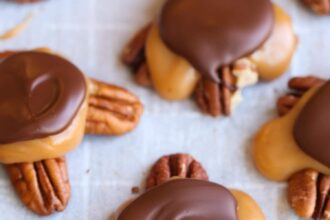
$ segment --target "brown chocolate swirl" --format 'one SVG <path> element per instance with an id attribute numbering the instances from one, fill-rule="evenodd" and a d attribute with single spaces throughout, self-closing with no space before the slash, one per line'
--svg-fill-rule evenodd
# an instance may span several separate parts
<path id="1" fill-rule="evenodd" d="M 58 56 L 48 54 L 39 52 L 22 52 L 11 56 L 0 63 L 0 144 L 10 143 L 41 138 L 60 133 L 68 127 L 79 110 L 86 96 L 86 82 L 84 76 L 80 70 L 68 61 Z"/>
<path id="2" fill-rule="evenodd" d="M 320 88 L 314 96 L 310 99 L 301 112 L 297 119 L 296 123 L 294 127 L 294 135 L 295 139 L 299 146 L 304 152 L 310 156 L 330 168 L 330 80 L 325 85 Z"/>
<path id="3" fill-rule="evenodd" d="M 261 46 L 271 33 L 274 23 L 274 13 L 272 3 L 268 0 L 171 0 L 167 0 L 162 10 L 160 17 L 160 33 L 162 38 L 165 43 L 171 50 L 185 58 L 202 74 L 216 81 L 220 80 L 219 79 L 217 72 L 221 66 L 231 64 L 236 60 L 244 56 L 253 52 Z"/>
<path id="4" fill-rule="evenodd" d="M 176 179 L 163 184 L 148 191 L 139 197 L 128 206 L 119 216 L 118 220 L 130 220 L 134 219 L 153 220 L 202 220 L 237 220 L 237 204 L 235 198 L 227 189 L 220 185 L 205 181 L 190 179 Z"/>

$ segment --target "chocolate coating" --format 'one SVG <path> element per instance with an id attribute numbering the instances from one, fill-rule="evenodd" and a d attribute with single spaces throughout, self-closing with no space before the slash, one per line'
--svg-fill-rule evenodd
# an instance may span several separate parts
<path id="1" fill-rule="evenodd" d="M 240 58 L 253 52 L 262 45 L 265 40 L 270 36 L 274 23 L 274 13 L 272 3 L 268 0 L 171 0 L 167 0 L 162 10 L 160 17 L 160 33 L 163 40 L 170 49 L 179 55 L 185 58 L 202 74 L 215 81 L 219 81 L 218 72 L 219 68 L 224 65 L 228 65 Z"/>
<path id="2" fill-rule="evenodd" d="M 300 114 L 297 119 L 296 123 L 294 127 L 294 135 L 295 139 L 299 146 L 302 150 L 313 158 L 330 168 L 330 80 L 324 86 L 320 88 L 317 92 L 309 101 L 305 106 Z"/>
<path id="3" fill-rule="evenodd" d="M 39 52 L 22 52 L 11 56 L 0 63 L 0 144 L 4 144 L 41 138 L 60 133 L 68 127 L 76 115 L 85 98 L 87 89 L 84 76 L 80 70 L 68 61 L 58 56 L 48 54 Z"/>
<path id="4" fill-rule="evenodd" d="M 153 220 L 157 219 L 158 220 L 237 220 L 237 204 L 235 198 L 227 189 L 220 185 L 205 181 L 190 179 L 176 179 L 149 190 L 134 201 L 120 214 L 118 220 L 130 220 L 134 219 Z"/>

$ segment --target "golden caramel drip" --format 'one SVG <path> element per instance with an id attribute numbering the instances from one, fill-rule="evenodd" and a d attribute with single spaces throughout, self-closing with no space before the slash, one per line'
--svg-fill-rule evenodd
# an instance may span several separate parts
<path id="1" fill-rule="evenodd" d="M 297 46 L 297 38 L 293 31 L 292 22 L 290 17 L 283 9 L 278 6 L 274 4 L 275 16 L 275 25 L 274 30 L 272 34 L 269 39 L 265 42 L 263 46 L 255 52 L 249 57 L 256 65 L 261 79 L 266 80 L 272 80 L 280 76 L 288 69 Z"/>
<path id="2" fill-rule="evenodd" d="M 286 115 L 280 118 L 274 119 L 263 126 L 256 136 L 253 148 L 253 156 L 257 167 L 264 176 L 272 180 L 279 181 L 284 181 L 286 180 L 295 173 L 306 168 L 311 168 L 323 173 L 330 175 L 330 168 L 322 164 L 303 152 L 297 144 L 293 136 L 293 128 L 297 118 L 305 105 L 313 95 L 317 92 L 318 88 L 314 88 L 304 95 L 296 106 Z"/>
<path id="3" fill-rule="evenodd" d="M 85 124 L 87 112 L 87 99 L 86 99 L 78 113 L 73 120 L 70 126 L 60 133 L 56 135 L 51 136 L 44 138 L 27 141 L 18 142 L 10 144 L 4 144 L 0 145 L 0 163 L 10 164 L 13 163 L 31 162 L 54 158 L 62 156 L 68 152 L 76 148 L 80 143 L 84 135 Z"/>
<path id="4" fill-rule="evenodd" d="M 198 72 L 182 57 L 169 50 L 160 37 L 158 25 L 154 24 L 149 34 L 146 45 L 146 56 L 153 84 L 157 92 L 164 98 L 170 100 L 182 100 L 188 98 L 193 92 L 200 77 Z M 260 77 L 265 80 L 271 80 L 283 74 L 288 68 L 295 50 L 297 42 L 296 36 L 293 32 L 292 23 L 290 17 L 278 6 L 274 5 L 275 15 L 275 27 L 273 32 L 269 39 L 265 42 L 263 46 L 247 58 L 255 63 Z"/>
<path id="5" fill-rule="evenodd" d="M 237 201 L 238 209 L 238 216 L 239 220 L 264 220 L 266 219 L 261 209 L 258 204 L 254 201 L 254 199 L 247 194 L 241 191 L 237 190 L 230 190 L 232 194 L 233 194 Z"/>
<path id="6" fill-rule="evenodd" d="M 170 51 L 165 45 L 162 41 L 159 35 L 159 30 L 158 26 L 154 25 L 151 30 L 148 37 L 146 47 L 146 55 L 150 72 L 154 87 L 161 96 L 166 99 L 171 100 L 179 100 L 188 98 L 193 92 L 198 81 L 200 77 L 196 71 L 187 61 Z"/>

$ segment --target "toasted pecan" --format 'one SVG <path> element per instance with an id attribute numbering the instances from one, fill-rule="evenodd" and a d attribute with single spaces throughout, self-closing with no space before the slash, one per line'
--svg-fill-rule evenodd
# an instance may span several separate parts
<path id="1" fill-rule="evenodd" d="M 322 220 L 320 219 L 329 220 L 330 218 L 330 176 L 324 175 L 315 170 L 310 169 L 306 169 L 299 172 L 295 174 L 289 179 L 288 196 L 288 200 L 290 205 L 294 210 L 298 216 L 305 218 L 312 218 L 312 217 L 316 220 Z"/>
<path id="2" fill-rule="evenodd" d="M 323 15 L 330 14 L 330 0 L 302 0 L 305 5 L 312 9 L 312 10 L 318 14 Z"/>
<path id="3" fill-rule="evenodd" d="M 147 38 L 148 35 L 152 24 L 148 24 L 137 33 L 129 43 L 125 47 L 121 56 L 122 62 L 131 69 L 134 74 L 134 81 L 141 86 L 150 87 L 152 84 L 148 67 L 145 55 L 145 46 Z"/>
<path id="4" fill-rule="evenodd" d="M 188 154 L 172 154 L 174 155 L 169 155 L 161 157 L 153 166 L 146 180 L 146 190 L 159 185 L 166 182 L 174 177 L 185 178 L 190 178 L 204 180 L 208 180 L 208 176 L 207 173 L 201 164 L 190 155 Z"/>
<path id="5" fill-rule="evenodd" d="M 318 77 L 312 76 L 308 76 L 304 77 L 295 77 L 291 79 L 288 83 L 288 86 L 290 90 L 287 94 L 279 98 L 277 102 L 277 109 L 279 116 L 283 116 L 287 114 L 295 105 L 300 99 L 302 95 L 310 89 L 314 87 L 319 86 L 325 83 L 326 81 L 327 80 Z"/>
<path id="6" fill-rule="evenodd" d="M 231 111 L 231 98 L 233 94 L 236 90 L 235 81 L 236 81 L 235 77 L 231 72 L 230 67 L 223 67 L 219 73 L 221 82 L 219 83 L 206 78 L 201 79 L 195 91 L 195 99 L 196 103 L 201 110 L 201 111 L 214 117 L 222 115 L 230 115 Z"/>
<path id="7" fill-rule="evenodd" d="M 131 93 L 124 89 L 119 87 L 101 82 L 96 80 L 90 79 L 89 87 L 90 95 L 88 101 L 89 105 L 87 117 L 86 128 L 85 130 L 87 134 L 106 135 L 121 135 L 130 131 L 134 129 L 137 125 L 143 112 L 143 106 L 139 99 Z"/>
<path id="8" fill-rule="evenodd" d="M 149 31 L 151 27 L 151 24 L 148 24 L 134 36 L 132 40 L 128 43 L 124 49 L 121 57 L 124 64 L 125 64 L 134 70 L 137 70 L 142 63 L 145 62 L 145 45 Z"/>
<path id="9" fill-rule="evenodd" d="M 152 81 L 150 75 L 148 66 L 146 62 L 145 62 L 140 65 L 140 66 L 137 70 L 134 76 L 134 79 L 137 84 L 141 86 L 148 87 L 152 86 Z"/>
<path id="10" fill-rule="evenodd" d="M 67 206 L 70 196 L 70 186 L 65 157 L 60 157 L 62 158 L 51 159 L 30 163 L 21 163 L 5 165 L 8 174 L 14 187 L 22 202 L 30 209 L 37 214 L 42 215 L 49 215 L 55 212 L 63 211 Z"/>

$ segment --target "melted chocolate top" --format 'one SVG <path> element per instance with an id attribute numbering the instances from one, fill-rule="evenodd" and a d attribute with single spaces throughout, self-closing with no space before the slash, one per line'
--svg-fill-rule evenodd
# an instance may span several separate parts
<path id="1" fill-rule="evenodd" d="M 238 220 L 237 213 L 237 206 L 236 201 L 232 194 L 227 189 L 220 185 L 205 181 L 189 179 L 178 179 L 176 180 L 172 180 L 148 191 L 139 197 L 128 206 L 119 216 L 118 220 L 130 220 L 134 219 L 153 220 L 157 219 L 158 220 Z"/>
<path id="2" fill-rule="evenodd" d="M 298 118 L 294 127 L 294 136 L 296 141 L 302 150 L 313 158 L 330 168 L 330 80 L 324 86 L 320 88 L 318 92 L 310 99 L 303 109 Z"/>
<path id="3" fill-rule="evenodd" d="M 224 65 L 228 65 L 240 58 L 253 52 L 262 45 L 272 32 L 274 23 L 274 13 L 272 3 L 268 0 L 167 0 L 162 10 L 160 17 L 160 33 L 163 40 L 170 49 L 179 55 L 185 58 L 202 74 L 215 81 L 219 81 L 218 72 L 219 68 Z"/>
<path id="4" fill-rule="evenodd" d="M 70 62 L 62 58 L 57 56 L 39 52 L 22 52 L 11 56 L 0 63 L 0 143 L 4 144 L 41 138 L 60 133 L 68 127 L 76 115 L 86 96 L 86 84 L 83 73 Z"/>

